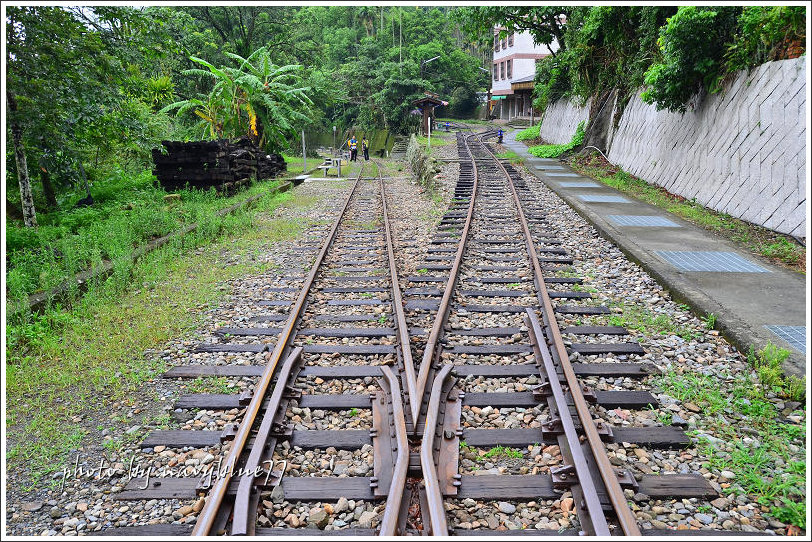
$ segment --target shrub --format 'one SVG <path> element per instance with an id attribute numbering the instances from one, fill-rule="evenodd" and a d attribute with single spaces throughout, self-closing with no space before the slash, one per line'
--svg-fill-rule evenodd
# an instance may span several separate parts
<path id="1" fill-rule="evenodd" d="M 805 8 L 801 6 L 777 6 L 771 7 L 753 6 L 744 8 L 738 20 L 739 29 L 725 56 L 727 72 L 731 72 L 752 67 L 768 61 L 799 57 L 804 52 L 805 24 Z"/>
<path id="2" fill-rule="evenodd" d="M 536 83 L 534 91 L 534 106 L 543 112 L 549 104 L 569 95 L 572 85 L 570 78 L 570 66 L 567 58 L 566 51 L 554 56 L 547 57 L 538 62 L 535 80 Z"/>
<path id="3" fill-rule="evenodd" d="M 662 62 L 654 63 L 645 74 L 646 89 L 641 96 L 646 103 L 654 103 L 658 111 L 666 108 L 672 111 L 684 112 L 692 97 L 704 87 L 712 92 L 718 91 L 720 82 L 724 74 L 723 63 L 725 44 L 731 40 L 736 30 L 737 18 L 741 11 L 740 7 L 712 7 L 686 6 L 680 8 L 660 31 L 659 43 L 662 55 Z"/>
<path id="4" fill-rule="evenodd" d="M 517 133 L 516 138 L 517 141 L 521 141 L 530 140 L 536 139 L 540 137 L 540 128 L 541 124 L 540 123 L 534 126 L 531 126 Z"/>
<path id="5" fill-rule="evenodd" d="M 583 143 L 585 131 L 585 121 L 580 122 L 570 142 L 566 144 L 554 145 L 542 145 L 531 147 L 527 151 L 535 156 L 543 158 L 554 158 L 579 146 Z"/>

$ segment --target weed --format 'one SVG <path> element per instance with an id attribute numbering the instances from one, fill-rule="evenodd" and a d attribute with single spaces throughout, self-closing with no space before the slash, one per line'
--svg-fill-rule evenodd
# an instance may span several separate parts
<path id="1" fill-rule="evenodd" d="M 496 157 L 502 159 L 510 161 L 513 165 L 522 165 L 525 161 L 525 159 L 514 151 L 510 150 L 504 152 L 495 154 Z"/>
<path id="2" fill-rule="evenodd" d="M 614 326 L 620 326 L 638 330 L 647 335 L 664 335 L 675 334 L 686 340 L 691 340 L 695 338 L 695 334 L 691 328 L 680 326 L 673 322 L 667 314 L 654 314 L 645 307 L 634 304 L 620 303 L 615 305 L 622 308 L 622 312 L 611 314 L 608 318 L 608 324 Z"/>
<path id="3" fill-rule="evenodd" d="M 705 327 L 708 330 L 713 330 L 715 327 L 716 322 L 717 318 L 715 314 L 713 313 L 709 313 L 704 317 Z"/>
<path id="4" fill-rule="evenodd" d="M 670 425 L 671 421 L 671 416 L 668 411 L 662 410 L 653 406 L 650 406 L 650 410 L 655 414 L 655 418 L 657 422 L 658 422 L 664 426 Z"/>
<path id="5" fill-rule="evenodd" d="M 171 426 L 172 420 L 171 416 L 167 413 L 164 412 L 155 417 L 153 421 L 157 428 L 164 430 L 168 429 Z"/>
<path id="6" fill-rule="evenodd" d="M 538 139 L 540 136 L 540 131 L 541 123 L 527 128 L 518 132 L 515 138 L 518 141 L 525 141 Z"/>
<path id="7" fill-rule="evenodd" d="M 769 342 L 763 349 L 756 353 L 752 345 L 750 346 L 747 357 L 749 363 L 756 371 L 762 384 L 778 392 L 784 396 L 796 400 L 802 401 L 805 394 L 805 379 L 793 376 L 785 377 L 782 367 L 783 362 L 789 357 L 790 352 Z"/>
<path id="8" fill-rule="evenodd" d="M 286 193 L 272 198 L 262 198 L 253 210 L 266 213 L 241 213 L 219 223 L 206 219 L 201 231 L 170 243 L 142 257 L 137 264 L 115 273 L 104 283 L 94 285 L 68 309 L 56 305 L 46 309 L 42 315 L 27 315 L 18 321 L 7 323 L 6 375 L 8 448 L 8 468 L 24 471 L 34 484 L 61 466 L 68 453 L 80 445 L 83 432 L 65 421 L 96 406 L 102 409 L 130 394 L 144 382 L 168 368 L 162 358 L 139 355 L 143 351 L 159 348 L 169 340 L 199 327 L 205 311 L 226 294 L 218 286 L 235 277 L 267 271 L 272 265 L 255 260 L 231 265 L 213 255 L 222 252 L 238 255 L 252 254 L 259 248 L 267 253 L 269 243 L 295 236 L 303 226 L 301 222 L 273 218 L 270 211 L 282 204 L 292 204 L 293 197 Z M 239 231 L 239 238 L 217 237 Z M 190 250 L 198 247 L 208 247 L 201 251 Z M 267 184 L 256 189 L 267 190 Z M 250 191 L 236 197 L 246 197 Z"/>
<path id="9" fill-rule="evenodd" d="M 583 143 L 585 132 L 585 121 L 582 121 L 578 126 L 574 135 L 569 143 L 556 145 L 541 145 L 530 147 L 527 151 L 533 155 L 542 158 L 555 158 L 575 148 Z"/>
<path id="10" fill-rule="evenodd" d="M 770 512 L 766 514 L 783 522 L 805 528 L 805 496 L 806 466 L 803 461 L 790 461 L 790 447 L 802 447 L 805 440 L 805 425 L 779 422 L 776 406 L 767 397 L 763 386 L 757 385 L 750 375 L 736 375 L 732 392 L 722 399 L 713 379 L 693 374 L 679 375 L 672 373 L 663 376 L 659 384 L 669 395 L 697 402 L 709 413 L 718 404 L 723 407 L 726 419 L 739 419 L 740 423 L 710 422 L 711 427 L 722 444 L 718 447 L 703 436 L 698 436 L 698 448 L 707 461 L 703 466 L 715 472 L 730 470 L 735 474 L 734 482 L 722 491 L 731 494 L 747 493 Z M 741 423 L 752 429 L 755 438 L 742 439 L 739 429 Z M 699 432 L 689 432 L 696 437 Z"/>
<path id="11" fill-rule="evenodd" d="M 484 459 L 505 458 L 522 458 L 523 456 L 522 451 L 514 448 L 504 447 L 500 445 L 492 448 L 480 456 L 480 460 Z"/>
<path id="12" fill-rule="evenodd" d="M 356 417 L 359 413 L 360 412 L 359 409 L 355 408 L 352 408 L 348 413 L 349 416 L 352 417 Z"/>
<path id="13" fill-rule="evenodd" d="M 728 398 L 722 394 L 719 390 L 715 377 L 693 372 L 678 374 L 672 370 L 655 379 L 656 384 L 669 395 L 683 402 L 692 402 L 703 408 L 706 413 L 711 415 L 724 410 L 728 405 Z"/>
<path id="14" fill-rule="evenodd" d="M 199 394 L 212 394 L 216 393 L 223 394 L 233 393 L 234 389 L 234 385 L 228 382 L 225 377 L 197 377 L 186 386 L 190 393 Z"/>
<path id="15" fill-rule="evenodd" d="M 427 269 L 423 268 L 421 269 L 417 269 L 416 272 L 419 275 L 425 275 L 428 271 Z"/>

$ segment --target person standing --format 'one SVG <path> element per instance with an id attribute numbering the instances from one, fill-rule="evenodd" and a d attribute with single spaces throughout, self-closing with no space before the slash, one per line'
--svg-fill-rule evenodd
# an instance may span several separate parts
<path id="1" fill-rule="evenodd" d="M 369 143 L 365 135 L 362 139 L 362 148 L 364 156 L 365 161 L 369 161 Z"/>
<path id="2" fill-rule="evenodd" d="M 350 161 L 357 161 L 357 140 L 353 134 L 348 141 L 348 147 L 351 153 L 350 157 Z"/>

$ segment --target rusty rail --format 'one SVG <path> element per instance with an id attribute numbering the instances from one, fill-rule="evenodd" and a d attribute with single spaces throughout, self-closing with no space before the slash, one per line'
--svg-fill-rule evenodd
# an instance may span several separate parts
<path id="1" fill-rule="evenodd" d="M 380 173 L 380 166 L 375 162 L 378 167 L 378 172 L 383 208 L 383 215 L 392 288 L 394 317 L 402 352 L 406 389 L 410 402 L 412 424 L 416 426 L 417 416 L 414 410 L 416 403 L 419 412 L 420 397 L 417 393 L 417 384 L 413 359 L 411 351 L 409 334 L 403 306 L 402 293 L 399 285 L 396 261 L 394 254 L 392 236 L 386 201 L 385 183 Z"/>
<path id="2" fill-rule="evenodd" d="M 628 505 L 624 493 L 621 488 L 594 423 L 576 375 L 569 361 L 569 357 L 556 321 L 554 311 L 544 279 L 534 242 L 528 226 L 522 205 L 510 176 L 504 166 L 484 144 L 484 149 L 490 154 L 503 172 L 507 180 L 515 201 L 527 248 L 533 267 L 538 296 L 550 336 L 547 337 L 558 357 L 560 366 L 563 371 L 579 417 L 608 495 L 624 533 L 629 536 L 641 536 L 639 526 L 634 515 Z"/>
<path id="3" fill-rule="evenodd" d="M 573 419 L 567 404 L 567 399 L 558 378 L 554 364 L 536 315 L 532 308 L 527 307 L 525 319 L 537 358 L 542 360 L 543 366 L 554 400 L 570 452 L 575 473 L 583 491 L 585 508 L 589 515 L 591 526 L 589 535 L 602 536 L 607 536 L 611 534 L 603 511 L 595 484 L 591 476 L 589 466 L 580 443 Z"/>
<path id="4" fill-rule="evenodd" d="M 448 311 L 455 287 L 467 242 L 477 194 L 478 184 L 478 178 L 476 167 L 473 167 L 473 185 L 465 225 L 461 234 L 460 241 L 444 292 L 439 305 L 437 316 L 431 330 L 424 350 L 417 380 L 416 395 L 416 400 L 411 403 L 412 419 L 415 420 L 414 431 L 417 431 L 417 422 L 430 371 L 439 339 L 448 316 Z M 466 136 L 466 146 L 468 145 L 467 139 L 474 136 Z M 472 162 L 475 159 L 471 155 Z"/>
<path id="5" fill-rule="evenodd" d="M 448 526 L 436 467 L 433 456 L 434 440 L 438 418 L 439 403 L 443 382 L 450 373 L 454 365 L 446 363 L 437 374 L 434 380 L 427 412 L 424 431 L 422 439 L 420 456 L 428 506 L 428 514 L 430 519 L 431 531 L 432 536 L 448 536 Z"/>
<path id="6" fill-rule="evenodd" d="M 289 343 L 294 328 L 318 271 L 334 239 L 339 225 L 359 184 L 364 169 L 363 164 L 357 178 L 314 263 L 305 281 L 301 291 L 294 305 L 261 377 L 255 386 L 253 396 L 235 436 L 225 462 L 225 471 L 223 476 L 219 478 L 207 497 L 206 502 L 198 517 L 192 532 L 193 536 L 208 536 L 224 498 L 233 473 L 237 467 L 237 463 L 248 440 L 251 430 L 275 371 L 277 365 Z"/>
<path id="7" fill-rule="evenodd" d="M 395 428 L 398 450 L 392 480 L 387 495 L 387 502 L 380 526 L 380 536 L 393 536 L 397 534 L 399 516 L 406 483 L 409 460 L 409 448 L 405 422 L 405 416 L 400 387 L 397 377 L 389 367 L 382 366 L 381 370 L 389 386 L 389 392 L 392 399 L 393 415 L 395 419 Z"/>
<path id="8" fill-rule="evenodd" d="M 254 480 L 253 473 L 259 472 L 267 442 L 271 435 L 275 419 L 294 366 L 300 360 L 303 347 L 297 347 L 287 358 L 280 371 L 266 411 L 256 435 L 255 443 L 251 450 L 244 469 L 246 473 L 240 478 L 234 504 L 231 535 L 253 535 L 256 519 L 255 514 L 256 508 L 249 505 L 254 487 Z M 272 464 L 268 469 L 271 473 Z"/>

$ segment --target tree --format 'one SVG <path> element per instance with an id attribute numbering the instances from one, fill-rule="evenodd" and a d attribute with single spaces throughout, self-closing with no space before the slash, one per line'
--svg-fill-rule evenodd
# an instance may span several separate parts
<path id="1" fill-rule="evenodd" d="M 208 76 L 216 83 L 207 96 L 176 102 L 163 108 L 162 113 L 177 109 L 177 115 L 191 110 L 203 120 L 199 124 L 208 128 L 208 135 L 213 138 L 250 136 L 261 146 L 274 151 L 284 147 L 285 138 L 294 134 L 299 126 L 309 123 L 309 117 L 298 109 L 306 109 L 313 103 L 307 95 L 309 88 L 301 86 L 301 65 L 277 66 L 271 62 L 268 50 L 263 47 L 254 52 L 247 59 L 232 53 L 226 53 L 231 58 L 239 62 L 239 67 L 226 67 L 218 68 L 204 60 L 195 57 L 191 59 L 207 69 L 191 69 L 184 73 Z"/>
<path id="2" fill-rule="evenodd" d="M 7 90 L 7 100 L 9 111 L 11 129 L 20 190 L 22 203 L 22 210 L 23 220 L 26 227 L 37 227 L 36 215 L 31 188 L 26 159 L 26 155 L 23 147 L 22 134 L 22 130 L 18 116 L 18 110 L 16 98 L 13 93 Z"/>
<path id="3" fill-rule="evenodd" d="M 546 45 L 554 57 L 558 52 L 551 47 L 554 40 L 558 43 L 558 51 L 566 51 L 565 28 L 566 22 L 574 8 L 570 6 L 524 7 L 512 6 L 508 7 L 465 7 L 454 10 L 452 17 L 461 24 L 464 31 L 472 36 L 491 35 L 494 27 L 499 26 L 503 28 L 501 33 L 502 37 L 511 32 L 528 32 L 533 36 L 535 43 Z"/>
<path id="4" fill-rule="evenodd" d="M 193 6 L 182 8 L 207 27 L 213 29 L 220 39 L 221 53 L 232 52 L 244 57 L 251 55 L 260 45 L 272 50 L 278 48 L 292 47 L 296 44 L 290 38 L 292 29 L 288 23 L 296 8 L 280 6 L 207 6 Z M 219 63 L 219 58 L 213 60 Z"/>

